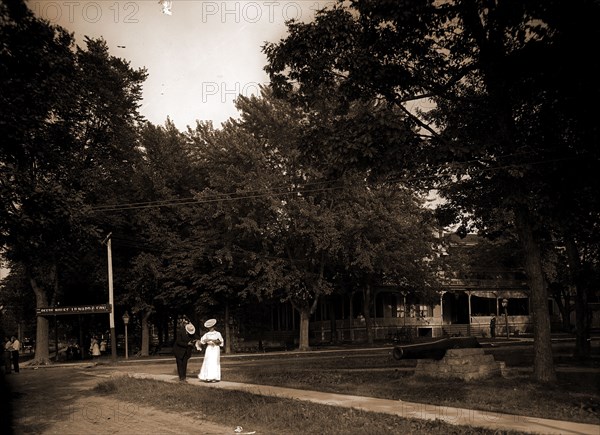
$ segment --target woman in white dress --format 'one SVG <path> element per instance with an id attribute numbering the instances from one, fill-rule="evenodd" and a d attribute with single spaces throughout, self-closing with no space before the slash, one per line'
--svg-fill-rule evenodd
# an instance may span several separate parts
<path id="1" fill-rule="evenodd" d="M 90 351 L 94 360 L 98 359 L 98 358 L 101 354 L 98 340 L 96 336 L 93 336 L 91 340 L 90 349 Z"/>
<path id="2" fill-rule="evenodd" d="M 210 319 L 205 322 L 204 325 L 208 330 L 201 338 L 197 346 L 204 345 L 205 347 L 205 354 L 200 372 L 198 376 L 201 381 L 208 382 L 219 382 L 221 378 L 220 353 L 224 343 L 221 333 L 215 330 L 216 319 Z"/>

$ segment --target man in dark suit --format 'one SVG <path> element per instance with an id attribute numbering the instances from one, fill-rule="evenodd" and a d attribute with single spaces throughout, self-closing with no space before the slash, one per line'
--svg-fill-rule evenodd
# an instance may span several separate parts
<path id="1" fill-rule="evenodd" d="M 178 376 L 180 381 L 186 381 L 187 366 L 189 358 L 191 357 L 192 351 L 196 341 L 200 338 L 195 335 L 196 330 L 192 323 L 187 323 L 186 325 L 178 330 L 176 339 L 174 343 L 173 350 L 176 360 Z"/>

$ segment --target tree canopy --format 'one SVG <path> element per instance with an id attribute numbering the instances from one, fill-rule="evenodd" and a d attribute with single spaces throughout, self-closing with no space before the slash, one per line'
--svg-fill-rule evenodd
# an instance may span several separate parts
<path id="1" fill-rule="evenodd" d="M 594 190 L 595 182 L 586 176 L 594 174 L 598 165 L 598 128 L 589 117 L 599 109 L 585 110 L 584 98 L 598 93 L 597 68 L 578 49 L 591 54 L 599 39 L 594 20 L 598 18 L 598 4 L 585 0 L 568 3 L 558 1 L 492 2 L 472 0 L 381 2 L 359 0 L 341 3 L 320 12 L 312 23 L 289 22 L 287 36 L 279 42 L 264 45 L 269 62 L 266 68 L 276 93 L 317 112 L 321 107 L 319 94 L 336 95 L 336 125 L 344 125 L 341 134 L 349 134 L 348 121 L 356 125 L 352 107 L 367 102 L 390 105 L 396 114 L 394 131 L 404 131 L 389 141 L 380 140 L 381 148 L 333 143 L 320 153 L 330 153 L 350 164 L 370 168 L 380 176 L 409 176 L 414 185 L 437 190 L 448 202 L 446 207 L 466 229 L 498 234 L 513 226 L 526 254 L 526 267 L 535 321 L 536 379 L 545 381 L 555 379 L 551 355 L 545 278 L 541 266 L 543 240 L 550 231 L 559 233 L 559 243 L 567 244 L 568 228 L 578 221 L 584 234 L 587 228 L 597 227 L 598 217 L 597 200 L 587 193 Z M 574 258 L 580 258 L 586 243 L 581 239 L 574 244 Z M 354 160 L 347 158 L 349 149 L 356 150 Z M 586 336 L 584 325 L 577 331 Z M 577 170 L 582 176 L 568 176 Z M 584 209 L 585 223 L 580 220 Z"/>
<path id="2" fill-rule="evenodd" d="M 141 97 L 141 84 L 146 76 L 145 70 L 134 70 L 123 60 L 109 55 L 106 42 L 87 39 L 85 48 L 75 47 L 72 36 L 63 29 L 36 18 L 22 1 L 12 0 L 0 3 L 0 34 L 3 44 L 0 54 L 0 132 L 4 143 L 0 156 L 2 206 L 0 226 L 0 242 L 9 260 L 20 264 L 36 296 L 37 308 L 62 303 L 64 287 L 59 285 L 59 276 L 70 268 L 76 267 L 79 255 L 83 255 L 99 242 L 100 224 L 89 213 L 89 207 L 99 200 L 106 201 L 108 192 L 114 194 L 126 181 L 127 169 L 132 164 L 138 101 Z M 48 356 L 47 319 L 38 317 L 36 358 L 44 362 Z"/>
<path id="3" fill-rule="evenodd" d="M 531 291 L 536 347 L 535 377 L 546 382 L 554 379 L 550 346 L 547 286 L 576 286 L 578 349 L 585 356 L 589 329 L 587 301 L 598 281 L 598 203 L 595 176 L 598 169 L 598 108 L 584 103 L 598 94 L 598 66 L 573 48 L 582 46 L 592 53 L 598 41 L 598 5 L 590 0 L 521 2 L 470 0 L 424 1 L 359 0 L 336 3 L 309 23 L 289 22 L 286 38 L 264 46 L 271 83 L 259 96 L 237 98 L 240 119 L 227 121 L 219 130 L 203 121 L 181 133 L 169 119 L 161 127 L 145 121 L 138 112 L 146 72 L 111 54 L 104 40 L 87 39 L 81 48 L 65 30 L 35 17 L 20 0 L 0 3 L 0 134 L 4 140 L 0 155 L 0 245 L 15 268 L 7 298 L 16 299 L 28 285 L 34 292 L 37 307 L 80 301 L 105 302 L 105 250 L 99 243 L 111 233 L 119 307 L 127 306 L 142 327 L 142 355 L 148 352 L 148 321 L 157 325 L 161 336 L 179 315 L 196 320 L 251 301 L 289 302 L 301 316 L 299 348 L 308 349 L 309 319 L 319 301 L 335 292 L 363 290 L 368 332 L 372 287 L 392 285 L 427 299 L 439 291 L 436 228 L 441 224 L 458 226 L 460 235 L 474 230 L 492 239 L 519 240 Z M 48 321 L 38 317 L 36 357 L 48 359 Z M 424 198 L 433 191 L 446 201 L 434 213 L 424 206 Z"/>

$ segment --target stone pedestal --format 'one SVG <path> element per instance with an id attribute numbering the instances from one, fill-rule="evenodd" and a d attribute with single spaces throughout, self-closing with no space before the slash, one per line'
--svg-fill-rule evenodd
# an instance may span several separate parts
<path id="1" fill-rule="evenodd" d="M 466 348 L 462 349 L 449 349 L 441 360 L 418 360 L 415 372 L 415 376 L 425 376 L 446 379 L 461 379 L 467 381 L 487 378 L 494 376 L 499 376 L 504 373 L 505 367 L 504 362 L 496 362 L 493 355 L 486 355 L 483 348 Z"/>

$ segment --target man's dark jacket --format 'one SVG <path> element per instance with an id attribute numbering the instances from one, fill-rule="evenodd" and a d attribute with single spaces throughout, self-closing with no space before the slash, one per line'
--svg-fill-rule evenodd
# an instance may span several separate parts
<path id="1" fill-rule="evenodd" d="M 188 334 L 185 328 L 179 328 L 173 347 L 173 352 L 176 358 L 181 359 L 190 358 L 193 350 L 194 346 L 188 345 L 189 342 L 195 340 L 200 339 L 194 334 Z"/>

